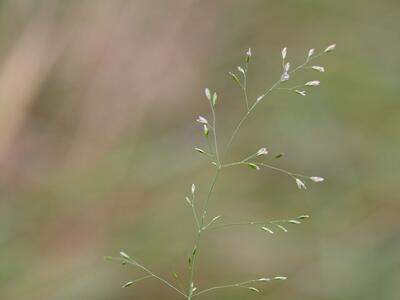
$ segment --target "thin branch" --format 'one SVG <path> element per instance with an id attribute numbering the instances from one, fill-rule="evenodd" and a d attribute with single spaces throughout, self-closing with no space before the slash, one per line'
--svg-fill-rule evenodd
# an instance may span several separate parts
<path id="1" fill-rule="evenodd" d="M 240 121 L 230 138 L 224 153 L 226 153 L 234 140 L 239 130 L 244 122 L 248 117 L 251 112 L 256 106 L 260 101 L 255 101 L 253 104 Z M 304 67 L 311 61 L 327 53 L 323 51 L 310 57 L 308 56 L 306 60 L 306 61 L 290 71 L 289 74 L 292 74 Z M 257 98 L 260 99 L 260 100 L 264 98 L 278 86 L 282 82 L 280 79 L 272 85 L 272 87 L 259 97 Z M 283 61 L 283 65 L 284 67 L 284 63 Z"/>
<path id="2" fill-rule="evenodd" d="M 134 265 L 136 265 L 140 268 L 160 281 L 174 290 L 178 293 L 186 298 L 187 298 L 187 295 L 183 292 L 181 291 L 173 285 L 166 280 L 159 276 L 154 273 L 145 267 L 137 263 Z"/>
<path id="3" fill-rule="evenodd" d="M 128 282 L 122 286 L 124 288 L 132 285 L 136 283 L 149 278 L 153 278 L 153 275 L 148 275 L 143 277 L 142 277 L 138 279 Z"/>
<path id="4" fill-rule="evenodd" d="M 136 266 L 141 269 L 147 273 L 151 276 L 157 279 L 166 285 L 174 290 L 178 293 L 186 298 L 188 296 L 173 285 L 166 280 L 159 276 L 154 273 L 145 267 L 134 260 L 130 258 L 129 259 L 127 258 L 111 257 L 107 257 L 107 259 L 119 261 Z"/>
<path id="5" fill-rule="evenodd" d="M 232 287 L 246 288 L 245 285 L 256 282 L 257 282 L 261 281 L 258 279 L 254 279 L 256 280 L 251 280 L 234 284 L 232 284 L 217 286 L 213 287 L 200 291 L 199 292 L 194 294 L 193 297 L 195 297 L 208 292 L 219 289 L 234 288 Z"/>
<path id="6" fill-rule="evenodd" d="M 293 91 L 301 87 L 304 87 L 304 84 L 300 84 L 302 85 L 298 85 L 288 88 L 287 87 L 281 88 L 277 88 L 280 90 L 284 90 Z"/>
<path id="7" fill-rule="evenodd" d="M 213 125 L 209 128 L 212 128 L 214 140 L 214 144 L 215 154 L 217 162 L 217 165 L 219 169 L 221 165 L 220 160 L 219 152 L 218 147 L 217 137 L 216 124 L 216 118 L 215 107 L 210 103 L 212 114 Z"/>
<path id="8" fill-rule="evenodd" d="M 293 218 L 285 219 L 272 220 L 260 221 L 252 221 L 242 222 L 230 223 L 213 226 L 208 227 L 208 230 L 220 229 L 237 226 L 249 226 L 268 225 L 266 224 L 274 225 L 282 223 L 289 223 L 294 220 L 297 220 L 306 219 L 310 217 L 307 215 L 301 215 L 303 216 L 298 216 Z"/>
<path id="9" fill-rule="evenodd" d="M 237 134 L 243 124 L 246 120 L 250 114 L 254 109 L 260 101 L 255 101 L 248 111 L 245 114 L 239 122 L 231 136 L 226 147 L 224 151 L 224 155 L 225 154 L 227 153 Z M 262 98 L 264 98 L 275 89 L 275 87 L 279 85 L 282 82 L 279 80 L 273 84 L 271 88 L 266 91 L 262 96 Z"/>
<path id="10" fill-rule="evenodd" d="M 200 226 L 197 235 L 196 241 L 194 247 L 194 249 L 197 251 L 193 251 L 191 258 L 191 262 L 189 280 L 189 289 L 187 299 L 190 300 L 192 299 L 192 296 L 194 283 L 193 281 L 197 257 L 196 253 L 200 246 L 201 234 L 203 230 L 202 229 L 204 225 L 205 217 L 207 213 L 208 205 L 208 203 L 211 197 L 211 195 L 214 189 L 219 173 L 221 169 L 219 168 L 218 168 L 211 183 L 204 205 L 203 212 L 201 219 Z"/>
<path id="11" fill-rule="evenodd" d="M 245 162 L 257 156 L 259 154 L 257 152 L 243 159 L 241 162 Z"/>
<path id="12" fill-rule="evenodd" d="M 308 63 L 317 58 L 327 53 L 324 51 L 323 51 L 319 53 L 311 56 L 308 56 L 306 60 L 303 64 L 301 64 L 295 68 L 291 71 L 290 70 L 289 74 L 293 74 L 294 73 L 298 70 L 304 68 Z"/>
<path id="13" fill-rule="evenodd" d="M 192 211 L 196 224 L 198 230 L 200 229 L 200 225 L 195 206 L 195 197 L 193 194 L 191 204 Z"/>
<path id="14" fill-rule="evenodd" d="M 308 179 L 311 177 L 306 175 L 292 172 L 264 163 L 254 162 L 252 162 L 253 164 L 271 169 L 285 174 L 295 179 L 296 179 L 296 177 L 306 178 Z M 224 168 L 231 167 L 239 165 L 246 165 L 248 162 L 246 160 L 242 160 L 244 161 L 241 161 L 225 164 L 222 166 Z"/>
<path id="15" fill-rule="evenodd" d="M 246 64 L 243 76 L 244 76 L 243 90 L 244 94 L 244 95 L 246 106 L 247 112 L 249 109 L 249 103 L 247 91 L 247 76 L 248 68 L 249 64 L 247 60 L 246 63 Z"/>
<path id="16" fill-rule="evenodd" d="M 276 167 L 272 166 L 268 164 L 262 163 L 258 163 L 258 165 L 271 169 L 277 171 L 281 172 L 295 179 L 296 179 L 296 177 L 306 178 L 308 179 L 311 177 L 303 174 L 295 173 Z"/>

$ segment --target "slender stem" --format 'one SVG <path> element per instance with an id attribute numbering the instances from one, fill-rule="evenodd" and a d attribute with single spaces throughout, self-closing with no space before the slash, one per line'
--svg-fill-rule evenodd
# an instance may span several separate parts
<path id="1" fill-rule="evenodd" d="M 201 238 L 201 233 L 202 229 L 201 228 L 198 230 L 197 237 L 195 244 L 194 249 L 196 249 L 196 253 L 194 250 L 191 257 L 190 273 L 189 278 L 189 283 L 187 299 L 189 300 L 192 299 L 194 283 L 194 275 L 196 263 L 197 253 L 196 254 L 198 247 L 199 249 Z"/>
<path id="2" fill-rule="evenodd" d="M 300 84 L 302 85 L 298 85 L 288 88 L 277 88 L 280 90 L 285 90 L 292 91 L 296 89 L 304 86 L 304 84 Z"/>
<path id="3" fill-rule="evenodd" d="M 241 162 L 244 162 L 248 161 L 248 160 L 253 158 L 257 156 L 257 153 L 255 153 L 243 159 Z"/>
<path id="4" fill-rule="evenodd" d="M 217 179 L 221 169 L 217 169 L 217 170 L 214 176 L 210 186 L 206 200 L 204 204 L 203 213 L 201 221 L 201 226 L 205 225 L 204 224 L 205 218 L 207 214 L 209 200 L 210 200 L 212 192 L 213 192 Z"/>
<path id="5" fill-rule="evenodd" d="M 194 196 L 193 195 L 192 201 L 191 208 L 192 206 L 192 211 L 197 227 L 198 231 L 200 228 L 200 224 L 198 219 L 197 212 L 195 208 Z"/>
<path id="6" fill-rule="evenodd" d="M 306 178 L 308 179 L 311 177 L 306 175 L 292 172 L 276 167 L 269 165 L 269 164 L 254 162 L 254 164 L 260 166 L 268 168 L 273 170 L 278 171 L 287 175 L 295 179 L 296 179 L 296 177 Z M 240 161 L 231 163 L 225 164 L 222 166 L 223 168 L 232 167 L 234 166 L 246 164 L 246 160 L 244 160 Z"/>
<path id="7" fill-rule="evenodd" d="M 226 147 L 224 151 L 224 153 L 225 155 L 228 151 L 236 136 L 242 125 L 245 121 L 249 115 L 251 111 L 252 110 L 248 110 L 246 113 L 239 122 L 230 138 Z"/>
<path id="8" fill-rule="evenodd" d="M 221 166 L 221 162 L 220 162 L 218 146 L 217 140 L 216 123 L 216 118 L 215 109 L 212 105 L 211 107 L 212 111 L 213 123 L 213 134 L 214 140 L 215 154 L 217 162 L 217 167 L 220 168 Z"/>
<path id="9" fill-rule="evenodd" d="M 247 284 L 259 281 L 258 279 L 254 280 L 251 280 L 234 284 L 232 284 L 217 286 L 213 287 L 200 291 L 199 292 L 194 294 L 193 297 L 195 297 L 208 292 L 219 289 L 222 289 L 236 287 L 243 288 L 245 284 L 246 286 Z"/>
<path id="10" fill-rule="evenodd" d="M 308 218 L 308 216 L 299 216 L 294 218 L 284 219 L 272 220 L 260 221 L 240 222 L 224 224 L 213 226 L 208 227 L 207 229 L 210 230 L 219 229 L 236 226 L 247 226 L 272 224 L 273 225 L 281 223 L 287 223 L 292 220 L 296 220 Z"/>
<path id="11" fill-rule="evenodd" d="M 223 166 L 224 168 L 229 167 L 240 165 L 244 164 L 244 161 L 238 161 L 240 162 L 236 162 L 225 164 Z"/>
<path id="12" fill-rule="evenodd" d="M 249 109 L 249 103 L 247 91 L 247 80 L 248 64 L 249 66 L 248 62 L 246 62 L 245 71 L 243 75 L 244 75 L 243 90 L 246 106 L 247 112 Z"/>
<path id="13" fill-rule="evenodd" d="M 283 173 L 288 175 L 293 178 L 298 177 L 306 178 L 310 178 L 310 176 L 305 175 L 297 173 L 290 172 L 286 170 L 276 167 L 263 163 L 259 163 L 260 166 L 266 167 Z"/>
<path id="14" fill-rule="evenodd" d="M 200 227 L 200 225 L 197 213 L 195 206 L 195 195 L 193 192 L 192 197 L 190 204 L 195 221 L 195 222 L 198 230 Z"/>
<path id="15" fill-rule="evenodd" d="M 209 227 L 208 230 L 220 229 L 228 227 L 239 226 L 246 226 L 259 225 L 263 225 L 268 223 L 272 223 L 269 221 L 262 221 L 258 222 L 241 222 L 235 223 L 223 224 L 215 226 Z"/>
<path id="16" fill-rule="evenodd" d="M 244 93 L 246 104 L 247 110 L 249 110 L 249 103 L 247 91 L 247 86 L 246 88 L 247 82 L 244 88 Z M 244 80 L 247 80 L 247 76 L 245 76 L 246 79 Z"/>
<path id="17" fill-rule="evenodd" d="M 245 164 L 247 163 L 249 159 L 253 158 L 258 155 L 257 154 L 256 152 L 255 154 L 253 154 L 247 157 L 240 161 L 226 164 L 222 165 L 223 168 L 227 167 L 231 167 L 233 166 Z M 256 162 L 255 164 L 257 164 Z"/>
<path id="18" fill-rule="evenodd" d="M 212 158 L 213 157 L 215 156 L 211 153 L 213 153 L 213 148 L 212 147 L 209 139 L 207 135 L 206 137 L 206 140 L 208 147 L 209 150 Z"/>
<path id="19" fill-rule="evenodd" d="M 188 296 L 173 285 L 166 280 L 154 273 L 147 268 L 140 264 L 136 261 L 132 259 L 124 258 L 113 257 L 109 257 L 107 258 L 113 260 L 122 261 L 123 263 L 127 263 L 137 267 L 141 269 L 146 272 L 148 275 L 157 279 L 166 285 L 174 290 L 178 293 L 186 298 Z M 145 279 L 145 277 L 144 277 L 140 279 Z"/>
<path id="20" fill-rule="evenodd" d="M 206 229 L 211 226 L 219 217 L 218 215 L 217 219 L 215 218 L 212 220 L 206 225 L 202 227 L 202 231 L 208 230 Z"/>
<path id="21" fill-rule="evenodd" d="M 289 74 L 293 74 L 294 73 L 298 70 L 302 68 L 308 64 L 308 62 L 313 58 L 307 57 L 306 61 L 302 64 L 298 66 L 291 71 L 290 70 Z M 315 55 L 314 59 L 316 57 Z"/>
<path id="22" fill-rule="evenodd" d="M 257 101 L 253 103 L 253 104 L 245 114 L 240 121 L 236 127 L 230 138 L 224 152 L 225 155 L 227 153 L 230 147 L 238 133 L 238 132 L 243 124 L 246 120 L 250 114 L 252 112 L 259 102 L 260 101 Z M 277 86 L 282 82 L 279 80 L 273 84 L 271 88 L 266 91 L 263 95 L 263 97 L 265 97 Z"/>
<path id="23" fill-rule="evenodd" d="M 307 57 L 306 61 L 302 64 L 298 66 L 288 73 L 291 74 L 292 74 L 298 70 L 304 67 L 311 61 L 325 54 L 327 54 L 323 51 L 319 53 L 312 56 Z"/>
<path id="24" fill-rule="evenodd" d="M 138 279 L 134 280 L 130 282 L 129 281 L 129 285 L 132 285 L 133 284 L 149 278 L 153 278 L 153 275 L 149 275 L 142 277 Z M 124 285 L 123 287 L 125 287 Z"/>
<path id="25" fill-rule="evenodd" d="M 221 169 L 219 168 L 218 168 L 211 183 L 204 205 L 203 212 L 199 228 L 197 235 L 196 241 L 194 246 L 194 250 L 191 257 L 191 262 L 189 280 L 189 289 L 187 299 L 190 300 L 192 299 L 193 291 L 192 289 L 194 285 L 194 282 L 193 282 L 196 264 L 197 258 L 197 252 L 200 246 L 201 236 L 203 229 L 205 218 L 207 214 L 208 206 L 208 204 L 215 186 L 219 173 Z"/>
<path id="26" fill-rule="evenodd" d="M 217 170 L 210 186 L 210 188 L 204 204 L 203 211 L 200 223 L 197 217 L 196 213 L 196 221 L 198 225 L 198 229 L 196 241 L 193 250 L 191 258 L 190 272 L 189 279 L 189 285 L 187 299 L 189 300 L 192 298 L 193 292 L 194 282 L 193 282 L 196 264 L 197 258 L 197 250 L 199 249 L 200 245 L 201 238 L 201 234 L 203 230 L 205 218 L 207 214 L 208 204 L 216 182 L 219 173 L 221 169 L 221 164 L 219 156 L 216 127 L 216 119 L 215 108 L 211 103 L 211 107 L 213 123 L 212 127 L 214 140 L 214 144 L 215 154 L 217 162 Z"/>
<path id="27" fill-rule="evenodd" d="M 137 266 L 146 272 L 151 275 L 155 278 L 162 282 L 166 285 L 173 289 L 180 294 L 185 297 L 187 297 L 188 296 L 173 285 L 161 277 L 160 277 L 145 267 L 137 263 L 135 263 Z"/>

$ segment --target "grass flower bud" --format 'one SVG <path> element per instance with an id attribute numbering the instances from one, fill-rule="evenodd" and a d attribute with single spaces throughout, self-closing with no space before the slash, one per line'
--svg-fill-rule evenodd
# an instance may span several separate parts
<path id="1" fill-rule="evenodd" d="M 323 182 L 324 180 L 324 178 L 316 176 L 312 176 L 311 178 L 310 176 L 310 180 L 312 180 L 314 182 L 318 183 L 319 182 Z"/>
<path id="2" fill-rule="evenodd" d="M 211 100 L 211 93 L 209 89 L 207 88 L 206 87 L 205 92 L 206 97 L 210 102 Z"/>
<path id="3" fill-rule="evenodd" d="M 324 50 L 324 53 L 328 53 L 333 51 L 336 47 L 336 44 L 333 44 L 329 46 Z"/>
<path id="4" fill-rule="evenodd" d="M 197 120 L 195 120 L 199 123 L 206 124 L 208 124 L 208 120 L 205 118 L 201 116 L 198 116 Z"/>
<path id="5" fill-rule="evenodd" d="M 250 61 L 250 59 L 252 55 L 251 48 L 249 48 L 246 53 L 246 63 L 249 63 Z"/>
<path id="6" fill-rule="evenodd" d="M 295 94 L 296 93 L 302 96 L 306 96 L 306 91 L 302 90 L 304 91 L 299 90 L 295 90 Z"/>
<path id="7" fill-rule="evenodd" d="M 287 55 L 287 48 L 286 47 L 282 49 L 281 54 L 282 54 L 282 58 L 284 61 Z"/>
<path id="8" fill-rule="evenodd" d="M 318 86 L 320 85 L 320 81 L 316 80 L 312 81 L 310 81 L 306 83 L 305 82 L 305 86 Z"/>
<path id="9" fill-rule="evenodd" d="M 266 155 L 268 154 L 268 152 L 267 148 L 263 147 L 264 148 L 260 148 L 257 152 L 257 156 Z"/>
<path id="10" fill-rule="evenodd" d="M 295 179 L 296 181 L 297 186 L 300 190 L 302 189 L 306 189 L 306 184 L 305 186 L 304 182 L 297 178 Z"/>
<path id="11" fill-rule="evenodd" d="M 314 70 L 322 73 L 325 72 L 325 68 L 321 66 L 312 66 L 311 68 Z"/>

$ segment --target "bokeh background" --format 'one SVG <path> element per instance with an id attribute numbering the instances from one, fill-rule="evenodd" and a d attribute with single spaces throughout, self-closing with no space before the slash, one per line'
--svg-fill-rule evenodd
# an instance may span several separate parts
<path id="1" fill-rule="evenodd" d="M 184 199 L 192 183 L 196 183 L 200 197 L 204 197 L 214 168 L 192 148 L 204 145 L 200 126 L 194 121 L 199 114 L 209 117 L 208 105 L 203 93 L 205 86 L 219 92 L 218 127 L 222 149 L 243 111 L 243 101 L 237 87 L 227 74 L 243 63 L 245 50 L 252 46 L 253 54 L 249 82 L 250 98 L 254 99 L 281 76 L 280 51 L 286 45 L 289 50 L 288 58 L 294 64 L 302 62 L 309 48 L 323 49 L 335 41 L 338 50 L 317 61 L 328 70 L 323 75 L 309 70 L 296 74 L 292 82 L 320 79 L 322 84 L 304 97 L 285 92 L 276 92 L 260 106 L 244 126 L 230 153 L 229 159 L 239 158 L 265 145 L 272 153 L 285 152 L 285 157 L 275 162 L 276 166 L 326 178 L 325 184 L 309 184 L 306 192 L 300 191 L 289 177 L 268 170 L 256 171 L 243 167 L 224 172 L 217 185 L 211 207 L 212 215 L 222 215 L 224 221 L 272 219 L 308 214 L 312 217 L 301 226 L 291 226 L 289 233 L 270 235 L 249 227 L 208 233 L 203 244 L 197 281 L 198 288 L 267 276 L 286 275 L 290 280 L 257 286 L 264 292 L 257 294 L 240 289 L 209 294 L 200 299 L 353 299 L 400 299 L 399 151 L 400 147 L 399 54 L 400 3 L 396 0 L 308 1 L 233 0 L 207 1 L 182 0 L 48 1 L 2 0 L 0 8 L 0 300 L 42 300 L 175 299 L 180 298 L 153 279 L 123 290 L 120 285 L 141 275 L 137 270 L 102 260 L 105 255 L 116 255 L 121 249 L 173 282 L 172 272 L 177 272 L 184 280 L 187 275 L 187 257 L 192 248 L 194 236 L 193 220 Z"/>

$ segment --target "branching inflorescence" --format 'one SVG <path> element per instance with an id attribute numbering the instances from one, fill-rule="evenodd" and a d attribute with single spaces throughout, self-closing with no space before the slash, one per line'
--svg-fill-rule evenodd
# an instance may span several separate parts
<path id="1" fill-rule="evenodd" d="M 260 290 L 252 285 L 259 283 L 275 280 L 286 280 L 285 276 L 275 276 L 268 278 L 260 278 L 237 283 L 217 286 L 200 290 L 196 286 L 194 280 L 202 235 L 207 231 L 242 226 L 252 226 L 273 235 L 275 231 L 288 232 L 287 226 L 293 224 L 297 225 L 310 216 L 304 215 L 286 219 L 276 220 L 254 221 L 231 223 L 221 223 L 221 216 L 216 216 L 208 220 L 208 205 L 218 178 L 222 170 L 237 166 L 247 166 L 256 170 L 267 168 L 285 174 L 293 179 L 299 189 L 306 189 L 306 180 L 316 183 L 324 182 L 324 178 L 317 176 L 309 176 L 288 171 L 269 164 L 265 160 L 265 156 L 273 160 L 281 158 L 283 154 L 270 155 L 267 148 L 263 147 L 254 153 L 240 160 L 232 162 L 225 162 L 224 159 L 243 124 L 257 105 L 273 91 L 278 90 L 293 92 L 301 96 L 306 96 L 308 88 L 312 88 L 320 85 L 320 81 L 312 80 L 300 85 L 287 87 L 286 84 L 295 72 L 306 69 L 310 69 L 319 72 L 325 72 L 325 68 L 321 66 L 312 64 L 315 59 L 334 50 L 336 44 L 332 44 L 317 54 L 314 49 L 310 49 L 304 62 L 293 69 L 287 59 L 287 47 L 281 51 L 282 61 L 282 73 L 278 80 L 268 89 L 252 102 L 249 98 L 247 88 L 248 70 L 252 55 L 251 48 L 246 53 L 244 67 L 240 66 L 236 69 L 242 74 L 239 76 L 232 72 L 228 73 L 238 85 L 243 93 L 245 112 L 235 128 L 226 145 L 223 152 L 220 152 L 217 135 L 216 124 L 217 93 L 212 93 L 209 89 L 205 89 L 205 95 L 210 105 L 211 111 L 211 121 L 200 115 L 196 121 L 201 124 L 208 149 L 196 148 L 194 149 L 209 159 L 215 169 L 215 174 L 211 182 L 206 196 L 201 204 L 196 200 L 196 185 L 192 184 L 189 196 L 186 197 L 186 201 L 190 206 L 196 229 L 196 235 L 193 250 L 188 260 L 189 266 L 188 282 L 186 289 L 182 284 L 177 274 L 173 273 L 177 286 L 157 275 L 123 252 L 117 257 L 107 257 L 106 259 L 117 261 L 134 266 L 143 271 L 144 276 L 125 283 L 122 287 L 127 287 L 143 280 L 152 278 L 157 280 L 188 300 L 207 293 L 221 289 L 232 288 L 241 288 L 256 292 Z"/>

